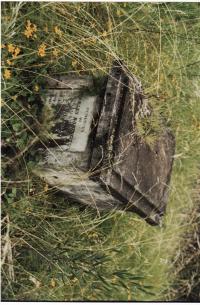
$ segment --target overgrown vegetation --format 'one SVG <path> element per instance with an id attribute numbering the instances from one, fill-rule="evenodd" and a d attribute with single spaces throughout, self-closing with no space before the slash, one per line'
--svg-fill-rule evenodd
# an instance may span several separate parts
<path id="1" fill-rule="evenodd" d="M 176 262 L 182 251 L 186 232 L 197 232 L 200 218 L 196 217 L 192 227 L 188 217 L 198 201 L 193 199 L 193 192 L 199 173 L 199 147 L 200 131 L 199 118 L 200 114 L 199 103 L 200 90 L 198 81 L 199 75 L 199 57 L 200 29 L 199 25 L 200 7 L 198 3 L 164 3 L 160 4 L 130 3 L 94 3 L 2 2 L 2 155 L 3 159 L 2 170 L 2 298 L 12 300 L 161 300 L 172 300 L 181 298 L 187 280 L 190 286 L 196 284 L 190 280 L 199 278 L 195 265 L 189 266 L 191 279 L 180 274 Z M 162 227 L 151 227 L 134 214 L 118 212 L 109 213 L 98 217 L 95 212 L 71 202 L 34 176 L 32 170 L 38 161 L 37 149 L 39 144 L 44 147 L 49 124 L 41 115 L 41 103 L 39 97 L 45 94 L 45 84 L 48 78 L 57 73 L 64 74 L 74 71 L 81 74 L 88 73 L 98 78 L 107 74 L 113 59 L 117 58 L 122 59 L 132 72 L 140 78 L 154 110 L 156 119 L 158 113 L 162 114 L 166 122 L 175 132 L 177 145 L 167 213 Z M 192 250 L 182 255 L 185 262 L 192 254 Z M 148 137 L 148 123 L 140 129 Z M 156 120 L 150 127 L 156 130 Z"/>
<path id="2" fill-rule="evenodd" d="M 196 204 L 190 212 L 188 221 L 190 225 L 186 230 L 182 241 L 181 250 L 175 260 L 175 272 L 176 280 L 173 289 L 171 289 L 169 298 L 175 300 L 192 302 L 200 300 L 200 275 L 199 277 L 200 269 L 200 218 L 199 201 L 200 197 L 199 188 L 199 179 L 197 185 L 193 193 L 193 199 Z"/>

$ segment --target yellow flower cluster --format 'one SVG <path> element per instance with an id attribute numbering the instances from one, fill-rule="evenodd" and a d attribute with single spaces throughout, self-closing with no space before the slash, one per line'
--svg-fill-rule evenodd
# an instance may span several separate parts
<path id="1" fill-rule="evenodd" d="M 56 281 L 53 277 L 50 282 L 50 286 L 51 288 L 55 288 L 56 286 Z"/>
<path id="2" fill-rule="evenodd" d="M 13 44 L 8 44 L 7 49 L 8 47 L 8 52 L 10 53 L 14 53 L 15 47 L 14 48 Z"/>
<path id="3" fill-rule="evenodd" d="M 16 59 L 20 52 L 21 51 L 19 47 L 16 47 L 13 55 L 13 58 Z"/>
<path id="4" fill-rule="evenodd" d="M 59 53 L 59 50 L 55 48 L 54 48 L 52 52 L 52 54 L 56 57 L 58 57 Z"/>
<path id="5" fill-rule="evenodd" d="M 16 101 L 18 96 L 16 95 L 11 97 L 13 98 L 12 99 L 15 101 Z"/>
<path id="6" fill-rule="evenodd" d="M 88 234 L 88 238 L 91 239 L 97 240 L 99 237 L 97 233 L 95 232 L 92 233 L 92 232 Z"/>
<path id="7" fill-rule="evenodd" d="M 97 42 L 97 38 L 94 36 L 88 38 L 84 38 L 82 42 L 83 42 L 83 45 L 91 45 Z"/>
<path id="8" fill-rule="evenodd" d="M 30 20 L 27 20 L 26 28 L 24 32 L 24 35 L 28 38 L 30 38 L 34 36 L 32 35 L 37 36 L 33 34 L 35 34 L 37 30 L 37 26 L 36 25 L 31 23 Z"/>
<path id="9" fill-rule="evenodd" d="M 4 72 L 3 76 L 4 76 L 5 79 L 10 79 L 11 77 L 11 71 L 9 69 L 5 69 Z"/>
<path id="10" fill-rule="evenodd" d="M 77 60 L 73 59 L 75 60 L 72 60 L 72 67 L 75 68 L 76 68 L 78 64 Z"/>
<path id="11" fill-rule="evenodd" d="M 34 91 L 37 92 L 38 92 L 40 88 L 39 89 L 39 85 L 36 84 L 34 87 Z M 48 185 L 47 186 L 48 188 Z"/>
<path id="12" fill-rule="evenodd" d="M 16 59 L 19 54 L 21 51 L 22 50 L 18 47 L 16 47 L 12 44 L 8 44 L 7 48 L 9 53 L 13 53 L 12 54 L 13 59 Z"/>
<path id="13" fill-rule="evenodd" d="M 46 192 L 50 189 L 49 188 L 48 183 L 47 185 L 46 183 L 43 189 L 45 193 Z M 37 86 L 37 85 L 36 84 L 36 86 Z"/>
<path id="14" fill-rule="evenodd" d="M 38 50 L 38 56 L 42 57 L 46 56 L 46 46 L 43 42 L 43 44 L 41 44 Z"/>
<path id="15" fill-rule="evenodd" d="M 57 25 L 56 27 L 55 25 L 54 30 L 54 31 L 57 35 L 62 36 L 62 32 Z"/>
<path id="16" fill-rule="evenodd" d="M 7 64 L 9 65 L 13 65 L 13 62 L 12 61 L 8 59 L 7 61 L 6 59 Z"/>

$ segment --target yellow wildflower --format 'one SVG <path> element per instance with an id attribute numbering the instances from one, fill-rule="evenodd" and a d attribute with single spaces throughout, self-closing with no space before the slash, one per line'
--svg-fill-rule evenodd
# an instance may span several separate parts
<path id="1" fill-rule="evenodd" d="M 32 35 L 32 30 L 30 29 L 25 29 L 24 34 L 27 38 L 30 38 Z"/>
<path id="2" fill-rule="evenodd" d="M 92 233 L 92 232 L 88 234 L 88 238 L 91 239 L 98 239 L 99 236 L 98 235 L 96 232 Z"/>
<path id="3" fill-rule="evenodd" d="M 56 282 L 54 278 L 52 278 L 50 282 L 50 286 L 51 288 L 55 288 L 56 286 Z"/>
<path id="4" fill-rule="evenodd" d="M 107 36 L 107 32 L 105 30 L 102 34 L 102 37 L 106 37 Z"/>
<path id="5" fill-rule="evenodd" d="M 17 99 L 17 95 L 13 96 L 12 97 L 12 98 L 15 102 Z"/>
<path id="6" fill-rule="evenodd" d="M 117 10 L 117 16 L 119 16 L 119 17 L 123 15 L 123 14 L 122 10 L 118 9 Z"/>
<path id="7" fill-rule="evenodd" d="M 13 65 L 13 62 L 12 61 L 8 59 L 7 61 L 6 61 L 8 65 Z"/>
<path id="8" fill-rule="evenodd" d="M 39 86 L 36 84 L 34 87 L 34 91 L 38 92 L 39 90 Z"/>
<path id="9" fill-rule="evenodd" d="M 11 71 L 9 69 L 5 69 L 4 72 L 4 78 L 6 79 L 10 79 L 11 77 Z"/>
<path id="10" fill-rule="evenodd" d="M 38 56 L 43 57 L 46 55 L 46 46 L 43 42 L 43 44 L 41 44 L 38 50 Z"/>
<path id="11" fill-rule="evenodd" d="M 57 57 L 59 54 L 59 50 L 55 48 L 54 48 L 53 52 L 52 52 L 55 57 Z"/>
<path id="12" fill-rule="evenodd" d="M 14 51 L 13 57 L 15 60 L 21 51 L 19 47 L 16 47 Z"/>
<path id="13" fill-rule="evenodd" d="M 92 38 L 91 36 L 91 40 L 90 38 L 91 43 L 96 43 L 97 39 L 94 35 Z"/>
<path id="14" fill-rule="evenodd" d="M 89 45 L 97 42 L 97 38 L 95 36 L 91 36 L 93 37 L 83 39 L 82 41 L 83 45 Z"/>
<path id="15" fill-rule="evenodd" d="M 58 26 L 55 26 L 54 28 L 54 32 L 59 35 L 61 36 L 62 35 L 62 31 L 60 30 Z"/>
<path id="16" fill-rule="evenodd" d="M 15 55 L 18 55 L 20 52 L 21 51 L 19 47 L 16 47 L 15 50 Z"/>
<path id="17" fill-rule="evenodd" d="M 8 47 L 8 51 L 9 53 L 13 53 L 15 49 L 16 48 L 12 45 L 14 44 L 8 44 L 7 49 Z"/>
<path id="18" fill-rule="evenodd" d="M 44 188 L 44 192 L 47 192 L 49 188 L 48 185 L 49 184 L 45 184 Z"/>
<path id="19" fill-rule="evenodd" d="M 35 32 L 37 31 L 37 27 L 36 25 L 31 23 L 30 20 L 27 20 L 27 23 L 25 31 L 24 30 L 24 35 L 28 38 L 32 37 Z"/>
<path id="20" fill-rule="evenodd" d="M 36 32 L 37 30 L 37 26 L 34 24 L 32 24 L 32 28 L 33 32 Z"/>
<path id="21" fill-rule="evenodd" d="M 75 67 L 77 66 L 78 62 L 75 60 L 73 60 L 72 63 L 72 67 L 76 68 Z"/>

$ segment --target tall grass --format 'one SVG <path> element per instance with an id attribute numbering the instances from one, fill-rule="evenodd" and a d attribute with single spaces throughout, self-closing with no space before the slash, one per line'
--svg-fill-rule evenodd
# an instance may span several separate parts
<path id="1" fill-rule="evenodd" d="M 184 234 L 190 227 L 188 213 L 194 208 L 193 191 L 199 172 L 199 87 L 198 82 L 199 72 L 199 5 L 195 3 L 165 3 L 161 4 L 129 3 L 72 3 L 23 2 L 9 3 L 3 2 L 2 7 L 2 151 L 3 158 L 2 173 L 3 204 L 2 209 L 2 254 L 3 258 L 2 275 L 2 299 L 23 300 L 162 300 L 175 298 L 169 291 L 176 280 L 175 263 L 181 253 Z M 65 75 L 74 70 L 79 74 L 88 73 L 98 79 L 107 74 L 113 59 L 121 58 L 132 72 L 140 78 L 155 112 L 164 115 L 167 124 L 175 131 L 177 145 L 167 213 L 162 227 L 151 227 L 138 217 L 130 213 L 116 212 L 106 213 L 98 217 L 95 212 L 71 202 L 34 176 L 32 171 L 39 159 L 37 144 L 47 146 L 45 141 L 49 131 L 48 116 L 41 115 L 41 103 L 39 97 L 45 94 L 45 84 L 48 78 L 57 73 Z"/>

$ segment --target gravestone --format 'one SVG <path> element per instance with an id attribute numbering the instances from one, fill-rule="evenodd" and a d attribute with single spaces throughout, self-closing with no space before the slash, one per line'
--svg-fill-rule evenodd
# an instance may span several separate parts
<path id="1" fill-rule="evenodd" d="M 48 148 L 43 150 L 43 159 L 38 166 L 35 172 L 48 183 L 64 193 L 71 199 L 92 207 L 96 209 L 98 214 L 103 210 L 116 209 L 137 213 L 152 225 L 158 225 L 165 211 L 168 198 L 170 177 L 172 169 L 175 141 L 173 134 L 168 128 L 163 128 L 151 146 L 140 134 L 137 127 L 137 118 L 144 119 L 152 114 L 140 82 L 120 61 L 114 62 L 108 77 L 104 94 L 97 95 L 91 94 L 94 85 L 91 76 L 79 76 L 57 77 L 48 81 L 48 90 L 43 101 L 45 106 L 51 110 L 54 118 L 49 136 Z"/>

